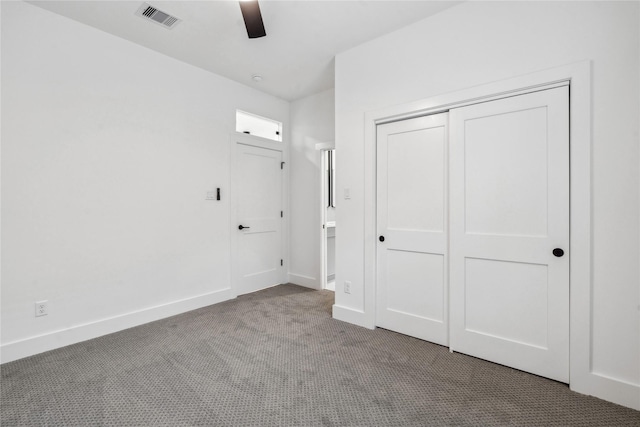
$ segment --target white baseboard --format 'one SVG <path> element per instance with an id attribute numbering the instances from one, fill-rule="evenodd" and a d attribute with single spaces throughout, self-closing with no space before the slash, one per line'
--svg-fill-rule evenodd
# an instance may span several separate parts
<path id="1" fill-rule="evenodd" d="M 313 289 L 319 290 L 321 289 L 321 285 L 317 279 L 313 277 L 303 275 L 294 273 L 289 273 L 289 282 L 294 284 Z"/>
<path id="2" fill-rule="evenodd" d="M 333 304 L 333 319 L 339 320 L 357 325 L 366 328 L 371 329 L 375 329 L 375 327 L 370 320 L 363 311 L 357 310 L 351 308 L 340 306 Z"/>
<path id="3" fill-rule="evenodd" d="M 574 391 L 583 394 L 589 395 L 621 405 L 640 411 L 640 385 L 613 378 L 593 372 L 591 372 L 585 375 L 581 375 L 581 378 L 571 379 L 570 388 Z"/>
<path id="4" fill-rule="evenodd" d="M 200 308 L 225 301 L 236 297 L 231 288 L 230 288 L 176 301 L 109 318 L 74 326 L 70 328 L 3 344 L 0 348 L 0 363 L 5 363 L 47 351 L 95 338 L 112 333 Z"/>

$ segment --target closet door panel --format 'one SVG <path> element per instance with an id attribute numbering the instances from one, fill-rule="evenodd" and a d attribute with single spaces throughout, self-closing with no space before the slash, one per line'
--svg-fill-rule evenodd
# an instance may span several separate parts
<path id="1" fill-rule="evenodd" d="M 451 110 L 450 171 L 450 245 L 451 349 L 568 383 L 569 375 L 569 120 L 568 87 L 561 87 Z"/>
<path id="2" fill-rule="evenodd" d="M 377 226 L 380 239 L 377 252 L 377 297 L 376 322 L 378 326 L 444 345 L 448 345 L 447 254 L 447 113 L 391 123 L 378 126 L 377 137 Z"/>

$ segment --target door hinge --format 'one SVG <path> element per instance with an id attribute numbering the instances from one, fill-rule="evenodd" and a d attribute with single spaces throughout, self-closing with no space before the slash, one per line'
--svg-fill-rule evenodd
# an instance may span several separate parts
<path id="1" fill-rule="evenodd" d="M 283 266 L 283 259 L 281 259 L 281 266 Z"/>
<path id="2" fill-rule="evenodd" d="M 281 169 L 284 169 L 285 162 L 283 160 L 281 163 Z"/>

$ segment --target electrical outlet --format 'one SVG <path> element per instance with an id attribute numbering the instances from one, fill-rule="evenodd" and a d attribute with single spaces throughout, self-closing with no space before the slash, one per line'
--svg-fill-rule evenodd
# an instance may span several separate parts
<path id="1" fill-rule="evenodd" d="M 48 302 L 49 301 L 45 300 L 43 301 L 39 301 L 35 303 L 35 316 L 37 317 L 44 316 L 48 314 Z"/>
<path id="2" fill-rule="evenodd" d="M 351 282 L 349 281 L 345 281 L 344 284 L 344 293 L 350 294 L 351 292 Z"/>

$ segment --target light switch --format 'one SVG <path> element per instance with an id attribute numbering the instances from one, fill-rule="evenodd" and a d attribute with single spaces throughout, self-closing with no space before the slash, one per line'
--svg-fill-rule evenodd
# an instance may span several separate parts
<path id="1" fill-rule="evenodd" d="M 351 198 L 350 193 L 350 188 L 344 188 L 344 199 L 349 199 Z"/>

